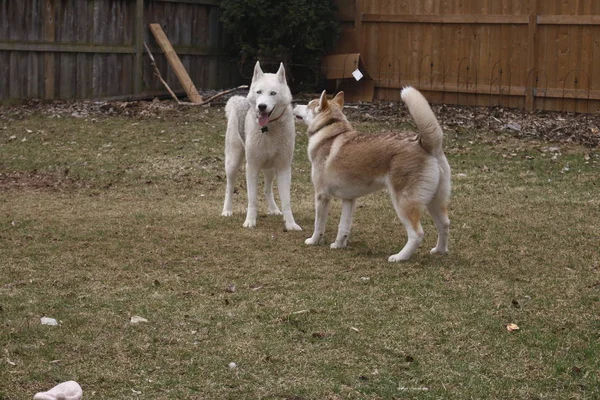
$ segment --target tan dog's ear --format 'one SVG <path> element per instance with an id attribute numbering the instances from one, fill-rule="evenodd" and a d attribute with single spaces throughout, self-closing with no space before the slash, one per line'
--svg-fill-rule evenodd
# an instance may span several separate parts
<path id="1" fill-rule="evenodd" d="M 341 109 L 343 109 L 344 103 L 344 93 L 343 91 L 339 91 L 333 99 L 334 103 L 335 101 L 340 108 Z"/>
<path id="2" fill-rule="evenodd" d="M 319 112 L 328 109 L 329 106 L 327 98 L 326 92 L 324 89 L 319 100 L 319 106 L 317 107 L 317 111 Z"/>

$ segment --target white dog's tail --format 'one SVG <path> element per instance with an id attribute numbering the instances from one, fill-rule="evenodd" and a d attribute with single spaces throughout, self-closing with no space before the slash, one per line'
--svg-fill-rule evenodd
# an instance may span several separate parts
<path id="1" fill-rule="evenodd" d="M 410 86 L 403 89 L 401 93 L 401 98 L 406 104 L 412 117 L 416 124 L 419 132 L 419 141 L 422 147 L 431 154 L 436 155 L 442 152 L 443 132 L 429 104 L 423 95 L 416 89 Z"/>
<path id="2" fill-rule="evenodd" d="M 250 105 L 246 97 L 238 96 L 232 96 L 227 102 L 225 107 L 225 111 L 228 122 L 228 130 L 235 129 L 238 133 L 239 138 L 241 139 L 242 143 L 245 143 L 245 116 L 250 107 Z"/>
<path id="3" fill-rule="evenodd" d="M 247 106 L 247 101 L 246 97 L 240 96 L 232 96 L 227 102 L 225 108 L 226 117 L 229 119 L 233 117 L 237 117 L 237 110 L 246 108 L 247 110 L 246 104 Z"/>

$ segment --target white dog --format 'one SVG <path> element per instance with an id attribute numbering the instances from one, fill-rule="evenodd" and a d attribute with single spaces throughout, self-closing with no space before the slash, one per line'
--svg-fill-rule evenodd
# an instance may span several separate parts
<path id="1" fill-rule="evenodd" d="M 228 120 L 225 142 L 225 163 L 227 184 L 222 216 L 232 216 L 232 199 L 236 177 L 245 155 L 248 204 L 246 219 L 243 226 L 249 228 L 256 227 L 257 209 L 257 190 L 260 171 L 264 171 L 265 183 L 265 191 L 269 215 L 283 215 L 286 230 L 302 230 L 296 223 L 292 213 L 290 202 L 291 170 L 295 141 L 295 126 L 291 103 L 292 96 L 286 81 L 285 70 L 282 63 L 276 74 L 263 72 L 258 61 L 255 66 L 252 82 L 247 97 L 233 96 L 227 103 L 225 109 Z M 283 214 L 275 203 L 272 187 L 273 177 L 276 177 L 283 210 Z"/>
<path id="2" fill-rule="evenodd" d="M 437 246 L 430 253 L 447 253 L 449 229 L 448 207 L 451 189 L 451 170 L 442 148 L 443 132 L 427 101 L 419 91 L 411 87 L 403 89 L 401 95 L 418 128 L 418 134 L 409 136 L 392 134 L 373 135 L 357 133 L 343 114 L 344 95 L 341 91 L 332 101 L 328 101 L 325 92 L 306 106 L 296 106 L 294 112 L 297 117 L 308 125 L 307 133 L 309 137 L 308 153 L 312 166 L 312 178 L 315 190 L 315 227 L 313 235 L 305 243 L 311 245 L 320 244 L 323 240 L 330 199 L 334 197 L 342 199 L 342 212 L 337 237 L 331 248 L 346 248 L 357 198 L 385 188 L 390 192 L 393 205 L 408 234 L 408 241 L 400 252 L 389 257 L 391 262 L 408 260 L 422 242 L 424 232 L 420 222 L 422 214 L 426 208 L 433 218 L 438 232 Z"/>

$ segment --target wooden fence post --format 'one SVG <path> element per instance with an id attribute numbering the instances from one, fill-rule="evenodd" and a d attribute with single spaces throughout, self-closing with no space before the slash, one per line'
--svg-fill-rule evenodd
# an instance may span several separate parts
<path id="1" fill-rule="evenodd" d="M 529 0 L 528 36 L 527 45 L 528 56 L 527 65 L 527 76 L 529 77 L 537 68 L 537 44 L 538 14 L 537 16 L 538 8 L 538 0 Z M 530 91 L 526 84 L 525 92 L 525 107 L 527 111 L 534 111 L 535 103 L 535 92 L 536 86 L 534 80 Z"/>
<path id="2" fill-rule="evenodd" d="M 144 36 L 144 0 L 136 0 L 136 19 L 134 39 L 135 41 L 135 55 L 133 77 L 133 90 L 134 94 L 139 94 L 142 92 L 143 82 L 143 68 L 142 64 L 144 47 L 143 48 Z"/>
<path id="3" fill-rule="evenodd" d="M 44 100 L 53 100 L 55 97 L 55 54 L 50 51 L 44 53 Z M 55 26 L 55 9 L 54 0 L 46 0 L 45 15 L 45 27 L 44 31 L 45 41 L 49 43 L 55 42 L 56 33 Z"/>

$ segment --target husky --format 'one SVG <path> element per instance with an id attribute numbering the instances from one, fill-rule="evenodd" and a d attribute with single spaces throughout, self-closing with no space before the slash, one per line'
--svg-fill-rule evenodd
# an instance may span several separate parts
<path id="1" fill-rule="evenodd" d="M 336 239 L 330 248 L 343 248 L 347 245 L 357 198 L 385 188 L 389 191 L 394 209 L 406 229 L 408 236 L 407 242 L 400 252 L 389 257 L 390 262 L 408 260 L 420 245 L 424 235 L 420 220 L 425 208 L 433 218 L 438 233 L 437 244 L 430 253 L 447 254 L 449 230 L 448 208 L 451 189 L 451 174 L 450 167 L 442 149 L 443 132 L 427 101 L 419 91 L 411 87 L 402 89 L 401 96 L 406 104 L 418 128 L 418 134 L 409 136 L 396 134 L 371 135 L 357 133 L 343 113 L 344 95 L 341 91 L 329 102 L 324 90 L 319 98 L 294 108 L 295 117 L 308 125 L 307 132 L 309 138 L 308 155 L 312 165 L 312 179 L 315 190 L 315 222 L 313 235 L 304 242 L 308 245 L 317 245 L 323 241 L 331 197 L 342 199 L 342 211 Z"/>
<path id="2" fill-rule="evenodd" d="M 282 62 L 277 73 L 264 73 L 258 61 L 255 66 L 252 80 L 247 97 L 233 96 L 227 102 L 225 110 L 228 121 L 225 140 L 225 164 L 227 183 L 222 216 L 232 216 L 232 200 L 236 176 L 245 157 L 248 201 L 247 215 L 243 227 L 252 228 L 256 226 L 257 210 L 257 190 L 260 172 L 263 171 L 265 179 L 265 191 L 269 215 L 283 215 L 286 230 L 301 230 L 294 220 L 290 203 L 291 167 L 295 143 L 295 123 L 291 104 L 292 96 L 286 80 L 285 70 Z M 276 176 L 283 213 L 276 204 L 273 193 L 273 180 Z"/>

